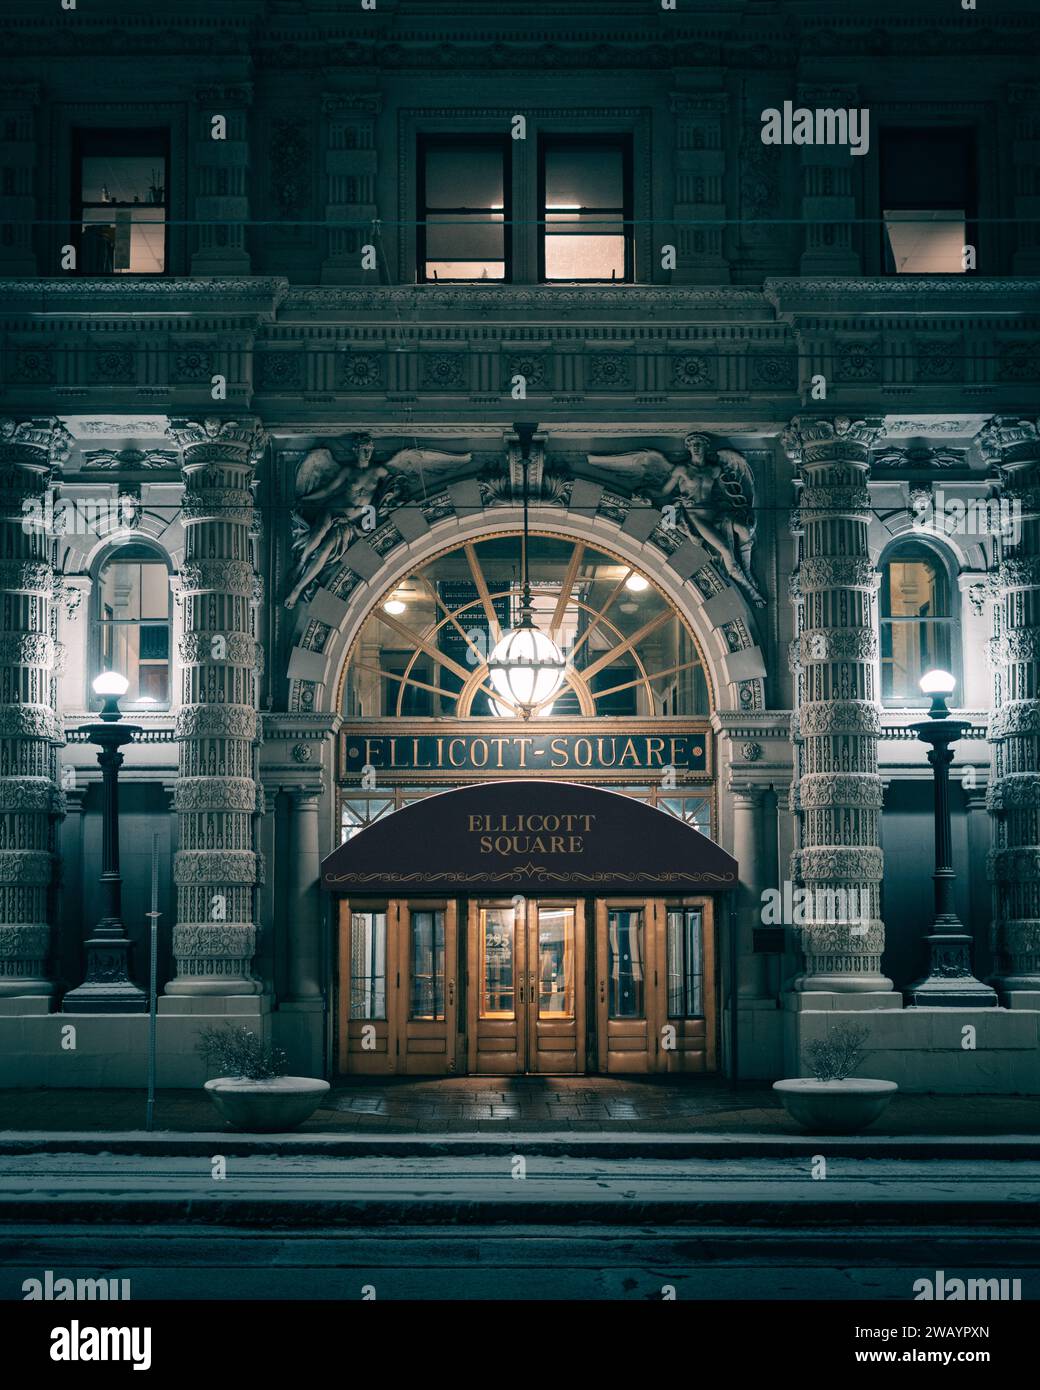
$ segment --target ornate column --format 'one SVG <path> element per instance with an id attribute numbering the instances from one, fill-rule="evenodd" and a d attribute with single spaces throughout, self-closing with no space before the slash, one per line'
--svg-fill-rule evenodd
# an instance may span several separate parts
<path id="1" fill-rule="evenodd" d="M 993 745 L 993 768 L 987 803 L 995 819 L 995 847 L 990 857 L 990 876 L 997 890 L 993 942 L 997 962 L 996 981 L 1004 1003 L 1011 1007 L 1040 1008 L 1040 435 L 1036 422 L 1009 416 L 994 418 L 979 434 L 980 449 L 998 467 L 1003 499 L 1011 504 L 1016 533 L 997 537 L 998 569 L 991 658 L 994 678 L 990 739 Z"/>
<path id="2" fill-rule="evenodd" d="M 254 907 L 260 859 L 256 851 L 254 819 L 259 791 L 254 772 L 260 725 L 257 709 L 258 658 L 253 601 L 258 582 L 252 559 L 251 532 L 254 518 L 253 471 L 267 439 L 255 421 L 172 421 L 170 429 L 183 450 L 185 559 L 180 578 L 184 631 L 179 650 L 184 664 L 177 735 L 181 745 L 176 800 L 179 817 L 179 849 L 173 865 L 178 902 L 173 941 L 176 977 L 165 987 L 168 995 L 256 995 L 263 989 L 250 970 L 255 947 Z"/>
<path id="3" fill-rule="evenodd" d="M 764 789 L 758 786 L 733 784 L 729 789 L 733 798 L 733 855 L 740 869 L 737 994 L 743 998 L 763 998 L 766 994 L 765 973 L 765 957 L 754 952 L 754 927 L 761 924 L 763 877 L 762 850 L 762 816 Z"/>
<path id="4" fill-rule="evenodd" d="M 50 943 L 56 819 L 62 814 L 63 797 L 56 784 L 57 748 L 65 739 L 54 709 L 54 644 L 51 609 L 54 589 L 53 538 L 47 506 L 47 491 L 69 450 L 70 438 L 62 424 L 48 418 L 18 422 L 0 420 L 0 999 L 29 995 L 48 1001 L 54 989 L 45 969 Z"/>
<path id="5" fill-rule="evenodd" d="M 877 698 L 877 644 L 873 608 L 877 577 L 868 550 L 869 495 L 867 485 L 869 445 L 880 431 L 874 423 L 798 416 L 784 435 L 784 443 L 800 475 L 801 493 L 795 527 L 801 531 L 801 553 L 796 579 L 802 608 L 798 644 L 801 702 L 796 718 L 796 734 L 802 742 L 801 775 L 797 788 L 802 830 L 801 848 L 792 855 L 792 879 L 809 890 L 812 899 L 801 934 L 807 969 L 795 986 L 799 991 L 891 992 L 892 984 L 879 971 L 885 935 L 880 915 L 882 856 L 879 837 L 882 791 L 878 770 L 879 708 Z M 865 924 L 847 920 L 852 915 L 865 915 Z"/>
<path id="6" fill-rule="evenodd" d="M 288 910 L 290 930 L 289 941 L 289 1000 L 294 1003 L 322 1000 L 322 990 L 319 810 L 324 789 L 321 784 L 289 787 L 288 791 L 290 810 L 290 875 Z"/>

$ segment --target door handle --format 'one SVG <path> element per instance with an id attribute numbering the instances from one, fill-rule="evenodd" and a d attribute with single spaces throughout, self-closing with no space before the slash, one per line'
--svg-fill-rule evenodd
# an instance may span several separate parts
<path id="1" fill-rule="evenodd" d="M 524 1005 L 524 987 L 521 981 L 518 990 L 518 1001 L 520 1005 Z"/>
<path id="2" fill-rule="evenodd" d="M 601 978 L 599 982 L 599 993 L 600 1003 L 605 1003 L 606 992 L 605 989 L 605 981 Z"/>
<path id="3" fill-rule="evenodd" d="M 448 982 L 448 1003 L 449 1007 L 454 1006 L 454 980 L 450 979 Z"/>

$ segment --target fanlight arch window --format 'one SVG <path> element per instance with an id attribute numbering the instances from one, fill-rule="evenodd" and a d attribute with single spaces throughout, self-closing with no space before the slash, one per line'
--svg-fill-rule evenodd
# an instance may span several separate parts
<path id="1" fill-rule="evenodd" d="M 516 626 L 522 593 L 519 537 L 500 535 L 468 543 L 432 558 L 383 595 L 356 638 L 345 672 L 341 708 L 349 718 L 408 717 L 487 718 L 517 717 L 504 707 L 489 678 L 488 658 L 502 634 Z M 544 533 L 531 534 L 530 569 L 535 626 L 551 636 L 567 660 L 565 683 L 548 707 L 535 710 L 534 716 L 559 718 L 704 716 L 711 712 L 710 690 L 697 642 L 670 602 L 643 573 L 597 547 Z"/>
<path id="2" fill-rule="evenodd" d="M 920 677 L 933 668 L 946 669 L 959 678 L 959 632 L 953 597 L 956 591 L 950 565 L 939 549 L 915 540 L 896 543 L 882 556 L 879 607 L 881 662 L 881 687 L 883 703 L 893 705 L 917 705 L 927 703 L 919 687 Z"/>
<path id="3" fill-rule="evenodd" d="M 93 660 L 89 683 L 103 670 L 116 670 L 128 680 L 130 686 L 121 701 L 122 709 L 169 709 L 171 698 L 171 598 L 168 563 L 162 552 L 146 543 L 132 542 L 106 552 L 94 572 Z"/>

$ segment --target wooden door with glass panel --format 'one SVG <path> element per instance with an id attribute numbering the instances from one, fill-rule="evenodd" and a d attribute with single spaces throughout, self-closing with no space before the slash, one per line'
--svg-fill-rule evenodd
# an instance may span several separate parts
<path id="1" fill-rule="evenodd" d="M 717 1066 L 717 1033 L 715 983 L 714 903 L 712 897 L 687 897 L 663 902 L 665 988 L 664 1011 L 659 1030 L 658 1071 L 695 1073 L 715 1071 Z"/>
<path id="2" fill-rule="evenodd" d="M 395 1070 L 396 1047 L 391 1028 L 392 998 L 395 988 L 396 966 L 392 971 L 389 956 L 392 949 L 390 927 L 394 905 L 383 901 L 349 901 L 343 897 L 338 904 L 338 965 L 339 987 L 337 1003 L 338 1071 L 371 1074 L 389 1074 Z"/>
<path id="3" fill-rule="evenodd" d="M 456 971 L 457 965 L 456 902 L 408 901 L 399 903 L 398 928 L 400 947 L 400 988 L 398 1002 L 399 1069 L 406 1073 L 432 1075 L 453 1073 L 456 1069 L 457 1009 Z"/>
<path id="4" fill-rule="evenodd" d="M 654 967 L 657 907 L 654 899 L 599 899 L 596 904 L 596 993 L 598 1066 L 600 1072 L 641 1073 L 655 1070 L 654 1032 L 657 1021 L 657 996 Z"/>
<path id="5" fill-rule="evenodd" d="M 480 1074 L 543 1073 L 579 1073 L 585 1070 L 584 932 L 583 903 L 573 900 L 536 900 L 517 897 L 510 901 L 471 901 L 469 909 L 469 1071 Z"/>
<path id="6" fill-rule="evenodd" d="M 455 903 L 426 901 L 352 902 L 341 899 L 339 909 L 338 1069 L 343 1073 L 390 1074 L 401 1072 L 434 1075 L 455 1071 L 457 1027 L 456 996 L 457 935 Z"/>
<path id="7" fill-rule="evenodd" d="M 596 905 L 596 981 L 598 1070 L 605 1073 L 702 1072 L 716 1069 L 713 918 L 711 898 L 698 897 L 668 901 L 660 899 L 600 899 Z"/>

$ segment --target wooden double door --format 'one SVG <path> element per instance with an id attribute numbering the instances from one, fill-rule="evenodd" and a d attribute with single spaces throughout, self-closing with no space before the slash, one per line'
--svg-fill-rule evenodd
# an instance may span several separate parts
<path id="1" fill-rule="evenodd" d="M 500 902 L 471 900 L 468 905 L 468 979 L 471 991 L 468 1048 L 470 1074 L 558 1073 L 573 1074 L 586 1071 L 586 942 L 584 901 L 571 899 L 517 899 Z"/>
<path id="2" fill-rule="evenodd" d="M 716 1065 L 714 924 L 711 899 L 516 897 L 504 899 L 339 901 L 338 1069 L 343 1072 L 438 1075 L 467 1072 L 482 1075 L 686 1072 L 712 1072 Z"/>

